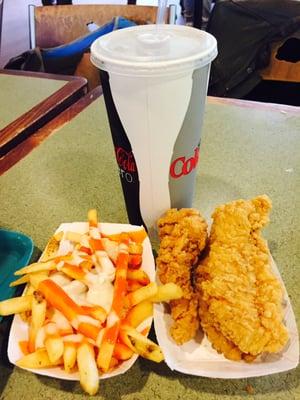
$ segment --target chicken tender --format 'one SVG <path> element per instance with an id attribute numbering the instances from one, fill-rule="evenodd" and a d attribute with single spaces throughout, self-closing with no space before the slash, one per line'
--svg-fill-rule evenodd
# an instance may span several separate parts
<path id="1" fill-rule="evenodd" d="M 177 344 L 182 344 L 188 341 L 194 337 L 199 327 L 198 308 L 198 295 L 194 290 L 192 282 L 192 273 L 193 267 L 197 264 L 199 255 L 201 251 L 205 247 L 207 239 L 207 224 L 198 211 L 193 209 L 170 209 L 165 214 L 158 222 L 159 234 L 161 241 L 157 259 L 158 275 L 162 283 L 172 282 L 180 286 L 183 292 L 183 297 L 178 300 L 174 300 L 170 302 L 171 313 L 174 323 L 169 332 Z"/>
<path id="2" fill-rule="evenodd" d="M 199 313 L 202 327 L 216 350 L 223 353 L 228 359 L 244 359 L 250 362 L 263 352 L 278 352 L 283 348 L 288 339 L 288 334 L 283 322 L 282 308 L 283 294 L 281 284 L 271 270 L 269 250 L 266 241 L 262 238 L 260 229 L 268 223 L 269 219 L 268 215 L 271 208 L 271 201 L 265 194 L 250 200 L 239 200 L 217 207 L 213 214 L 213 223 L 211 231 L 208 256 L 197 269 L 197 285 L 201 298 L 199 306 Z"/>

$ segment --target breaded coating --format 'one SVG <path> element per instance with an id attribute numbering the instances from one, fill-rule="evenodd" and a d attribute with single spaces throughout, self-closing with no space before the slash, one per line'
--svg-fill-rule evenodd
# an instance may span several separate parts
<path id="1" fill-rule="evenodd" d="M 171 313 L 174 323 L 169 332 L 177 344 L 182 344 L 188 341 L 194 337 L 199 327 L 198 311 L 198 295 L 194 290 L 192 283 L 192 269 L 197 264 L 199 255 L 201 251 L 205 247 L 207 239 L 207 224 L 198 211 L 194 209 L 170 209 L 165 214 L 158 222 L 159 234 L 161 240 L 157 260 L 158 275 L 162 283 L 174 282 L 183 289 L 183 297 L 178 300 L 174 300 L 170 302 Z"/>
<path id="2" fill-rule="evenodd" d="M 288 339 L 288 334 L 283 322 L 282 310 L 283 292 L 280 282 L 271 270 L 269 250 L 266 241 L 262 238 L 260 229 L 268 223 L 269 219 L 268 215 L 271 208 L 271 201 L 265 194 L 248 201 L 244 200 L 239 200 L 217 207 L 213 214 L 213 223 L 211 231 L 208 255 L 197 269 L 197 285 L 201 298 L 199 312 L 202 327 L 215 349 L 230 359 L 251 361 L 264 352 L 278 352 L 283 348 Z"/>

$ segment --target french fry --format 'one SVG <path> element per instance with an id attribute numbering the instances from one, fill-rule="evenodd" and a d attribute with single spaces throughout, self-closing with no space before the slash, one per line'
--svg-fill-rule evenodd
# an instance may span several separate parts
<path id="1" fill-rule="evenodd" d="M 102 343 L 105 331 L 105 328 L 101 329 L 96 340 L 96 344 L 97 348 L 101 348 L 100 347 Z M 97 362 L 98 365 L 98 360 Z M 97 358 L 98 359 L 98 355 Z"/>
<path id="2" fill-rule="evenodd" d="M 93 262 L 88 260 L 86 260 L 82 261 L 79 265 L 79 267 L 81 267 L 83 269 L 89 270 L 89 271 L 93 268 L 94 264 Z"/>
<path id="3" fill-rule="evenodd" d="M 30 280 L 29 283 L 26 285 L 23 296 L 26 295 L 33 295 L 33 294 L 36 289 L 31 285 Z"/>
<path id="4" fill-rule="evenodd" d="M 122 343 L 132 350 L 132 351 L 136 353 L 135 349 L 133 347 L 131 342 L 128 337 L 126 329 L 124 329 L 128 326 L 125 324 L 121 326 L 119 333 L 118 339 L 120 343 Z"/>
<path id="5" fill-rule="evenodd" d="M 148 235 L 147 234 L 146 230 L 143 228 L 136 231 L 129 232 L 129 233 L 131 240 L 137 243 L 142 243 Z"/>
<path id="6" fill-rule="evenodd" d="M 71 372 L 75 365 L 76 364 L 77 352 L 76 344 L 71 342 L 65 342 L 64 345 L 63 358 L 64 364 L 64 368 L 66 372 Z"/>
<path id="7" fill-rule="evenodd" d="M 66 262 L 71 261 L 73 258 L 73 256 L 71 252 L 64 255 L 55 257 L 54 258 L 50 260 L 54 262 L 57 264 L 61 262 L 61 261 Z"/>
<path id="8" fill-rule="evenodd" d="M 101 241 L 102 245 L 107 254 L 108 254 L 109 258 L 115 262 L 117 258 L 118 254 L 118 242 L 110 240 L 110 239 L 101 237 Z"/>
<path id="9" fill-rule="evenodd" d="M 141 334 L 145 336 L 148 336 L 149 332 L 150 332 L 151 326 L 147 326 L 149 327 L 146 327 L 140 331 Z"/>
<path id="10" fill-rule="evenodd" d="M 64 343 L 68 343 L 70 342 L 74 344 L 78 344 L 83 342 L 84 338 L 85 337 L 81 334 L 80 334 L 76 333 L 78 334 L 73 334 L 64 336 L 63 339 Z"/>
<path id="11" fill-rule="evenodd" d="M 99 348 L 99 352 L 97 358 L 97 364 L 100 370 L 104 372 L 106 372 L 109 370 L 110 364 L 116 342 L 118 336 L 120 324 L 121 323 L 117 322 L 111 327 L 108 327 L 104 328 L 104 331 L 101 343 Z"/>
<path id="12" fill-rule="evenodd" d="M 30 353 L 28 347 L 28 341 L 26 341 L 22 340 L 24 341 L 19 341 L 19 345 L 20 349 L 24 355 L 26 355 Z"/>
<path id="13" fill-rule="evenodd" d="M 35 346 L 37 333 L 38 331 L 43 325 L 45 321 L 47 304 L 45 299 L 41 295 L 39 292 L 34 292 L 32 301 L 32 305 L 31 309 L 32 313 L 31 318 L 29 329 L 29 337 L 28 348 L 31 353 L 35 351 Z"/>
<path id="14" fill-rule="evenodd" d="M 89 240 L 89 244 L 91 248 L 93 251 L 94 252 L 99 251 L 103 251 L 104 249 L 102 241 L 102 239 L 100 239 L 90 238 Z"/>
<path id="15" fill-rule="evenodd" d="M 83 323 L 79 323 L 77 331 L 82 334 L 86 337 L 94 340 L 95 342 L 101 329 L 90 323 L 86 322 L 81 322 Z"/>
<path id="16" fill-rule="evenodd" d="M 72 326 L 65 316 L 59 311 L 56 309 L 52 309 L 52 314 L 49 320 L 55 324 L 60 335 L 61 336 L 63 336 L 73 334 L 73 330 Z"/>
<path id="17" fill-rule="evenodd" d="M 135 330 L 135 329 L 128 326 L 122 326 L 121 330 L 123 337 L 126 337 L 125 341 L 128 347 L 130 348 L 135 352 L 140 355 L 144 358 L 151 360 L 158 363 L 163 361 L 164 357 L 161 350 L 159 346 L 143 335 Z"/>
<path id="18" fill-rule="evenodd" d="M 23 293 L 23 297 L 26 296 L 32 296 L 35 290 L 33 286 L 30 284 L 30 280 L 27 285 L 26 285 Z M 24 322 L 28 322 L 31 314 L 31 309 L 23 312 L 20 312 L 19 314 L 21 318 Z"/>
<path id="19" fill-rule="evenodd" d="M 99 349 L 97 360 L 97 365 L 103 372 L 107 372 L 109 368 L 112 355 L 113 355 L 114 347 L 118 336 L 120 325 L 120 320 L 124 311 L 126 289 L 127 285 L 126 279 L 127 273 L 129 256 L 127 247 L 124 243 L 121 247 L 116 263 L 116 272 L 114 286 L 114 292 L 111 312 L 108 314 L 107 323 Z"/>
<path id="20" fill-rule="evenodd" d="M 82 309 L 85 314 L 90 316 L 96 319 L 102 323 L 104 323 L 106 319 L 107 315 L 107 312 L 100 306 L 81 306 Z"/>
<path id="21" fill-rule="evenodd" d="M 45 342 L 46 337 L 45 326 L 42 326 L 38 331 L 36 335 L 35 345 L 35 349 L 37 350 L 41 348 L 44 348 L 45 346 L 44 342 Z"/>
<path id="22" fill-rule="evenodd" d="M 92 249 L 91 251 L 90 247 L 83 246 L 79 244 L 77 244 L 78 249 L 80 253 L 85 253 L 80 255 L 84 258 L 85 258 L 92 255 Z"/>
<path id="23" fill-rule="evenodd" d="M 144 286 L 145 285 L 143 285 L 137 281 L 133 280 L 127 280 L 127 292 L 131 292 L 135 291 L 140 288 Z"/>
<path id="24" fill-rule="evenodd" d="M 11 282 L 9 286 L 11 287 L 15 287 L 22 284 L 30 282 L 29 281 L 29 275 L 25 275 L 20 278 L 12 282 Z"/>
<path id="25" fill-rule="evenodd" d="M 129 347 L 122 343 L 116 343 L 114 348 L 113 357 L 117 358 L 116 359 L 124 361 L 130 359 L 134 353 L 132 349 L 129 348 Z"/>
<path id="26" fill-rule="evenodd" d="M 0 315 L 4 316 L 21 313 L 27 311 L 31 310 L 32 304 L 33 295 L 24 295 L 26 296 L 22 296 L 13 298 L 6 300 L 0 302 Z"/>
<path id="27" fill-rule="evenodd" d="M 146 272 L 140 269 L 132 270 L 128 269 L 127 274 L 127 280 L 133 280 L 137 281 L 143 285 L 147 285 L 150 283 L 150 279 Z"/>
<path id="28" fill-rule="evenodd" d="M 54 366 L 58 365 L 62 363 L 62 360 L 60 359 L 55 363 L 51 362 L 49 358 L 48 354 L 45 348 L 42 348 L 37 350 L 33 353 L 26 355 L 16 362 L 16 365 L 22 368 L 34 369 L 51 367 Z"/>
<path id="29" fill-rule="evenodd" d="M 137 304 L 137 305 L 130 309 L 130 310 L 126 317 L 126 323 L 135 328 L 139 326 L 145 319 L 153 315 L 153 303 L 150 301 L 145 300 Z"/>
<path id="30" fill-rule="evenodd" d="M 109 369 L 112 369 L 116 368 L 119 363 L 119 361 L 116 357 L 112 356 L 110 362 Z"/>
<path id="31" fill-rule="evenodd" d="M 49 271 L 40 271 L 42 272 L 38 272 L 26 275 L 24 276 L 29 276 L 29 281 L 33 288 L 37 290 L 40 282 L 41 282 L 46 279 L 47 279 L 48 275 L 49 275 Z"/>
<path id="32" fill-rule="evenodd" d="M 84 235 L 76 232 L 74 232 L 69 231 L 65 233 L 65 240 L 68 240 L 75 243 L 80 243 Z"/>
<path id="33" fill-rule="evenodd" d="M 149 301 L 154 302 L 166 302 L 177 299 L 180 299 L 183 295 L 182 289 L 177 285 L 174 283 L 167 283 L 167 284 L 159 286 L 157 292 L 154 296 L 149 298 Z"/>
<path id="34" fill-rule="evenodd" d="M 58 242 L 59 242 L 63 239 L 64 233 L 63 231 L 58 231 L 60 232 L 55 233 L 53 236 L 54 239 Z"/>
<path id="35" fill-rule="evenodd" d="M 130 255 L 132 254 L 136 254 L 141 255 L 143 252 L 143 247 L 141 243 L 137 243 L 134 242 L 130 243 L 128 247 L 128 251 Z"/>
<path id="36" fill-rule="evenodd" d="M 46 337 L 47 336 L 58 336 L 59 332 L 59 330 L 56 324 L 57 323 L 49 322 L 48 323 L 44 325 L 44 329 Z"/>
<path id="37" fill-rule="evenodd" d="M 51 237 L 47 244 L 45 249 L 43 252 L 41 258 L 40 256 L 40 261 L 43 262 L 47 261 L 52 258 L 56 255 L 59 248 L 60 241 L 62 240 L 63 236 L 63 232 L 60 232 L 55 235 Z"/>
<path id="38" fill-rule="evenodd" d="M 98 219 L 97 210 L 95 209 L 90 209 L 88 212 L 88 222 L 90 227 L 98 227 Z"/>
<path id="39" fill-rule="evenodd" d="M 128 348 L 133 349 L 131 341 L 130 341 L 126 331 L 127 326 L 128 327 L 133 328 L 126 324 L 126 320 L 124 320 L 119 332 L 118 342 L 123 344 L 127 346 Z M 146 327 L 140 331 L 140 335 L 141 334 L 146 337 L 147 337 L 150 331 L 151 327 L 151 325 L 147 327 Z M 135 353 L 137 352 L 135 351 L 134 351 Z"/>
<path id="40" fill-rule="evenodd" d="M 129 267 L 132 269 L 137 269 L 141 267 L 142 261 L 142 255 L 138 254 L 131 254 L 129 257 Z"/>
<path id="41" fill-rule="evenodd" d="M 86 275 L 82 268 L 81 268 L 77 266 L 65 263 L 61 270 L 62 272 L 71 278 L 72 278 L 75 280 L 83 281 Z"/>
<path id="42" fill-rule="evenodd" d="M 80 379 L 80 383 L 82 387 L 87 393 L 91 395 L 95 395 L 99 388 L 99 378 L 97 366 L 95 359 L 95 355 L 93 347 L 87 342 L 82 342 L 79 346 L 77 350 L 77 363 L 79 371 Z"/>
<path id="43" fill-rule="evenodd" d="M 132 241 L 138 243 L 142 243 L 147 236 L 148 236 L 147 233 L 143 227 L 142 229 L 136 230 L 138 231 L 125 232 L 126 236 Z M 119 242 L 123 240 L 121 239 L 124 239 L 124 232 L 122 233 L 113 234 L 107 235 L 102 235 L 105 236 L 107 238 L 111 239 L 110 240 Z"/>
<path id="44" fill-rule="evenodd" d="M 157 285 L 154 281 L 148 284 L 148 285 L 128 294 L 127 296 L 129 303 L 131 307 L 137 304 L 154 296 L 157 292 Z"/>
<path id="45" fill-rule="evenodd" d="M 81 314 L 82 312 L 81 308 L 69 297 L 63 289 L 50 279 L 46 279 L 39 284 L 39 289 L 43 294 L 50 305 L 55 308 L 59 311 L 70 321 L 74 320 L 77 316 Z"/>
<path id="46" fill-rule="evenodd" d="M 119 238 L 119 242 L 124 244 L 129 245 L 130 241 L 130 239 L 129 232 L 121 232 Z"/>
<path id="47" fill-rule="evenodd" d="M 56 265 L 54 261 L 53 263 L 53 260 L 49 260 L 51 261 L 33 263 L 33 264 L 30 265 L 22 268 L 18 270 L 13 273 L 17 276 L 32 273 L 44 271 L 49 271 L 54 270 L 56 269 Z"/>
<path id="48" fill-rule="evenodd" d="M 58 336 L 50 336 L 46 338 L 45 343 L 45 347 L 49 357 L 50 362 L 53 364 L 57 363 L 61 358 L 63 356 L 64 350 L 64 345 L 63 340 L 60 336 L 56 335 Z"/>

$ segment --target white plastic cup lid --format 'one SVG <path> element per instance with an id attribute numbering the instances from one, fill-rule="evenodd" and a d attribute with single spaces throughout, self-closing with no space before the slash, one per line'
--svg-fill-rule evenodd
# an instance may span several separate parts
<path id="1" fill-rule="evenodd" d="M 185 26 L 175 25 L 140 25 L 115 31 L 98 38 L 91 46 L 91 60 L 94 65 L 103 70 L 122 75 L 148 76 L 165 75 L 203 67 L 210 63 L 217 55 L 217 41 L 212 35 L 204 31 Z"/>

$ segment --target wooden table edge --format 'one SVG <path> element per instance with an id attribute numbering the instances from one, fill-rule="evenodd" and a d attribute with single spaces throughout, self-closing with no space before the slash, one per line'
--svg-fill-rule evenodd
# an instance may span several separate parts
<path id="1" fill-rule="evenodd" d="M 65 85 L 57 91 L 49 96 L 2 129 L 0 131 L 0 156 L 2 156 L 27 137 L 43 126 L 50 120 L 74 103 L 87 92 L 87 80 L 82 77 L 78 77 L 49 74 L 37 73 L 23 71 L 1 70 L 0 74 L 29 77 L 33 77 L 68 81 Z"/>
<path id="2" fill-rule="evenodd" d="M 9 75 L 29 77 L 43 78 L 57 80 L 72 81 L 86 79 L 78 76 L 66 75 L 47 73 L 42 72 L 24 71 L 18 70 L 4 69 L 0 69 L 0 74 Z"/>
<path id="3" fill-rule="evenodd" d="M 208 104 L 220 104 L 220 105 L 224 104 L 228 105 L 229 104 L 238 106 L 242 108 L 247 108 L 258 109 L 268 111 L 275 111 L 285 113 L 296 114 L 300 114 L 300 107 L 274 103 L 269 103 L 253 101 L 245 100 L 241 99 L 227 98 L 216 97 L 208 96 L 207 98 Z"/>
<path id="4" fill-rule="evenodd" d="M 0 158 L 0 176 L 8 170 L 27 155 L 53 133 L 71 120 L 93 102 L 102 95 L 102 88 L 99 86 L 81 98 L 75 103 L 47 123 L 37 131 L 20 143 L 6 154 Z"/>

